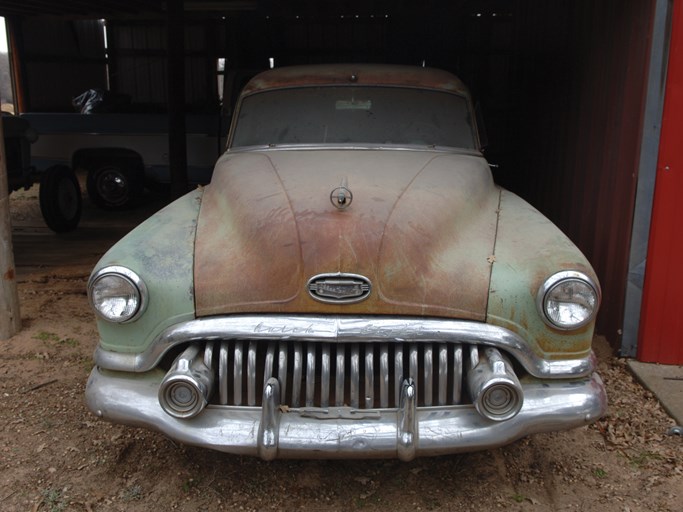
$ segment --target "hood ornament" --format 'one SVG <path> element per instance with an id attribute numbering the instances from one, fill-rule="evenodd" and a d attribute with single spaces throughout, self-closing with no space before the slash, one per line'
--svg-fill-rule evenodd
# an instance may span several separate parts
<path id="1" fill-rule="evenodd" d="M 321 274 L 311 277 L 307 284 L 308 291 L 312 298 L 321 302 L 333 304 L 347 304 L 359 302 L 366 299 L 370 295 L 371 289 L 371 282 L 365 277 L 357 274 L 337 273 L 329 273 L 327 274 Z"/>
<path id="2" fill-rule="evenodd" d="M 347 178 L 344 177 L 339 187 L 335 187 L 330 194 L 330 200 L 333 206 L 339 210 L 343 210 L 349 207 L 353 199 L 353 195 L 348 186 Z"/>

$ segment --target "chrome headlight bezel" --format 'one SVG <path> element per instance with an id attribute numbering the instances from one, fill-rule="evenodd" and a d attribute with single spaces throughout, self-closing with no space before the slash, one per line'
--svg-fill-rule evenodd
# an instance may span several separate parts
<path id="1" fill-rule="evenodd" d="M 569 331 L 580 329 L 594 320 L 597 314 L 601 299 L 601 293 L 599 287 L 592 278 L 582 272 L 576 271 L 562 271 L 554 274 L 545 280 L 539 289 L 537 296 L 537 305 L 540 316 L 547 325 L 554 329 Z M 547 306 L 551 294 L 558 286 L 573 283 L 587 287 L 594 297 L 592 308 L 591 312 L 583 319 L 575 323 L 570 324 L 557 322 L 550 317 Z"/>
<path id="2" fill-rule="evenodd" d="M 123 324 L 132 322 L 139 318 L 144 312 L 147 306 L 149 297 L 147 288 L 143 280 L 134 271 L 122 266 L 107 266 L 92 274 L 89 280 L 87 289 L 89 302 L 99 319 L 112 323 Z M 132 288 L 138 304 L 132 312 L 124 317 L 117 318 L 113 318 L 104 314 L 95 302 L 95 289 L 98 283 L 102 283 L 103 278 L 114 277 L 122 280 Z"/>

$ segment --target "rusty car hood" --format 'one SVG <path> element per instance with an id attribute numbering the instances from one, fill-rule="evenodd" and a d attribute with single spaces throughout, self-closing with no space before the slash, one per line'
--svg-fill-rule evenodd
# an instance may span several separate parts
<path id="1" fill-rule="evenodd" d="M 481 156 L 454 152 L 377 149 L 278 149 L 227 153 L 218 161 L 211 184 L 206 187 L 198 221 L 194 267 L 196 315 L 203 316 L 249 312 L 368 314 L 439 316 L 478 320 L 485 320 L 500 191 L 494 184 L 486 162 Z M 355 304 L 326 304 L 312 299 L 305 285 L 312 276 L 326 273 L 347 273 L 365 276 L 373 285 L 368 298 Z M 330 192 L 344 182 L 353 194 L 352 205 L 341 211 L 330 202 Z"/>

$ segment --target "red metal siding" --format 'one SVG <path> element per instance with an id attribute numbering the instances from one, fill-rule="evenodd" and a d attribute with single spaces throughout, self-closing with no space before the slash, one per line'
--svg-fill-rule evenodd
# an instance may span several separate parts
<path id="1" fill-rule="evenodd" d="M 676 0 L 674 4 L 672 33 L 657 174 L 641 317 L 638 358 L 643 361 L 670 364 L 683 364 L 683 297 L 683 266 L 680 262 L 683 251 L 683 237 L 679 230 L 683 216 L 683 151 L 681 136 L 683 132 L 683 0 Z"/>

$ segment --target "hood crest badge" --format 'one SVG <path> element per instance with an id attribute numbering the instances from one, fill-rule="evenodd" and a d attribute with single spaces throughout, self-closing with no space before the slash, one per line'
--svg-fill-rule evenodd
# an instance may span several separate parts
<path id="1" fill-rule="evenodd" d="M 318 274 L 309 279 L 307 286 L 308 291 L 312 298 L 321 302 L 333 304 L 349 304 L 359 302 L 364 300 L 370 295 L 371 289 L 371 282 L 366 277 L 354 274 L 339 273 Z"/>
<path id="2" fill-rule="evenodd" d="M 353 200 L 353 195 L 351 191 L 348 187 L 347 177 L 342 179 L 340 186 L 333 189 L 330 195 L 330 200 L 333 206 L 339 210 L 343 210 L 349 207 Z"/>

